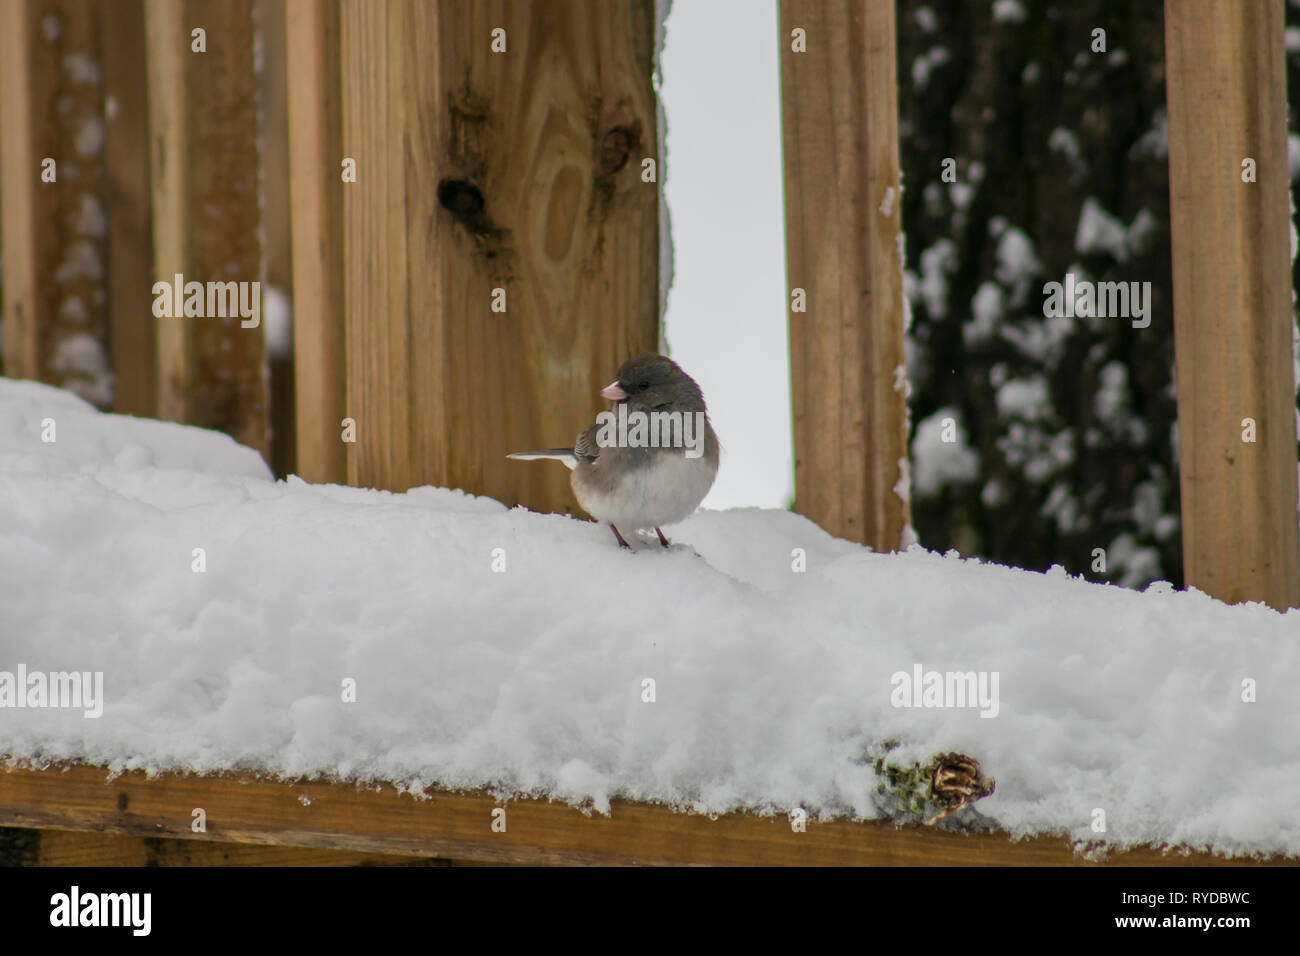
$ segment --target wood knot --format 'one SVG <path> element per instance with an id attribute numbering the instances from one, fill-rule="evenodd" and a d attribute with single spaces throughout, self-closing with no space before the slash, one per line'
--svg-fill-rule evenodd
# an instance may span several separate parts
<path id="1" fill-rule="evenodd" d="M 491 230 L 485 215 L 485 200 L 479 188 L 470 182 L 458 179 L 444 179 L 437 185 L 437 197 L 439 204 L 472 233 L 481 233 Z"/>
<path id="2" fill-rule="evenodd" d="M 631 153 L 639 143 L 639 135 L 634 128 L 619 125 L 611 128 L 602 137 L 597 154 L 596 171 L 598 176 L 605 177 L 612 176 L 625 166 Z"/>

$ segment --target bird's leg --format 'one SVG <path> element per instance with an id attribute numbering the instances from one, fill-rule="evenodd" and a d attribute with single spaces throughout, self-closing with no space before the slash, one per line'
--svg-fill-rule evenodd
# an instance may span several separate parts
<path id="1" fill-rule="evenodd" d="M 631 547 L 621 534 L 613 523 L 609 523 L 613 533 L 621 547 L 626 549 L 631 550 Z"/>
<path id="2" fill-rule="evenodd" d="M 665 548 L 669 548 L 670 544 L 660 529 L 661 528 L 656 527 L 655 530 L 658 536 L 662 546 Z"/>

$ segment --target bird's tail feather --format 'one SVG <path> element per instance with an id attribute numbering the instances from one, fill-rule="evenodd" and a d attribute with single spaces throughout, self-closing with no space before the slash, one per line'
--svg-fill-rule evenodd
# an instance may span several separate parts
<path id="1" fill-rule="evenodd" d="M 564 462 L 568 468 L 572 470 L 576 467 L 577 461 L 574 451 L 570 448 L 563 448 L 559 449 L 548 449 L 508 454 L 507 458 L 519 460 L 535 460 L 552 459 Z"/>

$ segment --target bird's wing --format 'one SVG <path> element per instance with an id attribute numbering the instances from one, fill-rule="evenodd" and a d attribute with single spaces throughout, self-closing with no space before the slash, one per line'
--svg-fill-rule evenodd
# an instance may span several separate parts
<path id="1" fill-rule="evenodd" d="M 578 436 L 572 453 L 578 461 L 592 463 L 599 457 L 600 447 L 597 442 L 597 434 L 600 427 L 598 423 L 593 423 Z"/>

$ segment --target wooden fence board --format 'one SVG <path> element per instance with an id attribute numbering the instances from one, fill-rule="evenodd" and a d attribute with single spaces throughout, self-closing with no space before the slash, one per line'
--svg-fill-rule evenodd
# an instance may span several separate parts
<path id="1" fill-rule="evenodd" d="M 1300 606 L 1300 535 L 1297 530 L 1296 385 L 1293 372 L 1284 24 L 1282 0 L 1241 3 L 1182 0 L 1166 3 L 1166 46 L 1175 332 L 1183 546 L 1186 583 L 1226 602 L 1263 601 L 1278 609 Z M 1254 160 L 1255 182 L 1243 182 L 1243 161 Z M 1244 441 L 1248 418 L 1254 421 L 1255 441 Z"/>
<path id="2" fill-rule="evenodd" d="M 157 417 L 157 377 L 156 322 L 152 309 L 154 276 L 148 146 L 148 110 L 143 0 L 115 0 L 112 15 L 103 19 L 108 226 L 108 287 L 113 366 L 116 378 L 115 412 L 144 417 Z"/>
<path id="3" fill-rule="evenodd" d="M 604 405 L 596 394 L 623 360 L 658 343 L 658 188 L 641 178 L 643 157 L 657 160 L 656 110 L 652 81 L 654 3 L 498 2 L 442 4 L 413 0 L 380 4 L 342 0 L 341 26 L 344 152 L 356 160 L 357 182 L 343 187 L 348 416 L 357 422 L 357 442 L 349 447 L 349 482 L 396 490 L 427 483 L 456 487 L 544 510 L 563 511 L 573 504 L 564 468 L 507 461 L 507 452 L 570 443 Z M 491 50 L 496 29 L 504 30 L 504 53 Z M 504 295 L 505 312 L 491 310 Z"/>
<path id="4" fill-rule="evenodd" d="M 214 777 L 126 773 L 110 781 L 104 768 L 76 765 L 64 768 L 0 770 L 0 825 L 102 831 L 165 837 L 341 849 L 359 852 L 447 857 L 458 860 L 538 864 L 891 865 L 1091 865 L 1060 838 L 1042 837 L 1016 842 L 999 833 L 960 834 L 919 827 L 896 828 L 889 823 L 809 822 L 805 833 L 794 833 L 788 821 L 736 813 L 714 819 L 616 799 L 611 816 L 587 815 L 568 805 L 540 800 L 499 801 L 485 792 L 434 792 L 423 802 L 387 786 L 368 788 L 322 781 L 274 782 L 241 775 Z M 1258 862 L 1143 847 L 1113 854 L 1104 862 L 1117 865 L 1242 865 Z M 191 832 L 192 810 L 200 806 L 206 811 L 207 834 Z M 493 809 L 506 809 L 506 832 L 492 832 Z M 1300 860 L 1271 858 L 1268 864 L 1300 865 Z"/>
<path id="5" fill-rule="evenodd" d="M 903 314 L 894 0 L 780 0 L 779 12 L 788 285 L 806 293 L 806 312 L 789 307 L 795 472 L 795 509 L 831 533 L 885 551 L 899 549 L 909 517 L 907 503 L 896 490 L 907 455 L 906 398 L 896 371 L 903 367 Z M 792 32 L 803 29 L 807 52 L 795 52 Z"/>
<path id="6" fill-rule="evenodd" d="M 262 283 L 263 265 L 259 228 L 258 133 L 252 0 L 151 0 L 146 5 L 148 73 L 156 278 L 170 284 L 178 273 L 185 282 Z M 242 327 L 239 315 L 157 318 L 159 410 L 162 418 L 224 431 L 240 442 L 268 455 L 267 375 L 262 327 Z M 195 52 L 193 31 L 203 29 L 206 52 Z"/>
<path id="7" fill-rule="evenodd" d="M 346 377 L 343 278 L 342 164 L 343 160 L 338 0 L 289 0 L 286 11 L 286 66 L 288 101 L 294 324 L 294 364 L 296 420 L 296 472 L 310 482 L 347 483 L 347 458 L 342 423 L 345 416 Z"/>
<path id="8" fill-rule="evenodd" d="M 0 162 L 4 169 L 3 182 L 4 326 L 5 375 L 42 381 L 74 391 L 103 409 L 113 405 L 113 388 L 109 356 L 105 270 L 107 238 L 104 175 L 104 96 L 99 5 L 91 0 L 14 0 L 0 5 Z M 53 160 L 53 181 L 42 180 L 44 161 Z"/>

